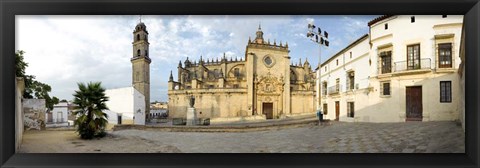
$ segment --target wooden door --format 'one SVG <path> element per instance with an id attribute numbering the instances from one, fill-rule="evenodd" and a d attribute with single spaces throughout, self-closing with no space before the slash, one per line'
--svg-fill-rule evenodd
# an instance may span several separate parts
<path id="1" fill-rule="evenodd" d="M 335 104 L 335 110 L 336 116 L 335 121 L 339 121 L 340 112 L 340 108 L 339 101 L 336 101 Z"/>
<path id="2" fill-rule="evenodd" d="M 263 103 L 263 114 L 267 115 L 266 116 L 266 119 L 273 119 L 273 103 Z"/>
<path id="3" fill-rule="evenodd" d="M 422 87 L 420 86 L 416 86 L 414 87 L 406 87 L 406 120 L 409 121 L 422 121 L 423 106 L 422 103 Z"/>

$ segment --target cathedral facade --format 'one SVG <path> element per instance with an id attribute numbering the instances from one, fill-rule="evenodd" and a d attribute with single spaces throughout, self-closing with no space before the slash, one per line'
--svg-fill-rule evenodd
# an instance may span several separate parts
<path id="1" fill-rule="evenodd" d="M 315 113 L 315 75 L 308 61 L 292 64 L 289 54 L 288 44 L 267 41 L 263 39 L 263 33 L 259 25 L 255 40 L 248 40 L 244 57 L 240 59 L 227 59 L 224 54 L 220 60 L 202 59 L 196 62 L 192 62 L 187 58 L 183 63 L 179 62 L 176 82 L 171 72 L 168 84 L 168 91 L 169 101 L 168 105 L 169 117 L 174 118 L 186 118 L 186 115 L 190 97 L 195 96 L 196 117 L 201 118 L 210 118 L 213 123 L 218 122 L 275 119 L 299 115 Z"/>

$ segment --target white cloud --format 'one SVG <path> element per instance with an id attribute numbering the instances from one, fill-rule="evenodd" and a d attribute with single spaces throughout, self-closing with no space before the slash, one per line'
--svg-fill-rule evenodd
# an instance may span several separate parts
<path id="1" fill-rule="evenodd" d="M 103 85 L 108 88 L 126 87 L 131 85 L 131 66 L 133 29 L 138 22 L 138 16 L 17 16 L 16 25 L 16 48 L 25 51 L 25 59 L 29 64 L 26 73 L 35 75 L 37 79 L 52 86 L 52 95 L 64 99 L 71 99 L 71 95 L 76 88 L 76 82 L 102 81 Z M 148 16 L 142 16 L 142 21 L 146 24 L 149 34 L 151 65 L 151 100 L 167 101 L 167 82 L 171 69 L 175 75 L 179 59 L 183 63 L 188 56 L 190 60 L 198 61 L 201 54 L 206 59 L 214 59 L 223 57 L 223 52 L 229 58 L 243 58 L 249 36 L 253 40 L 259 24 L 261 24 L 265 40 L 270 39 L 271 44 L 275 39 L 277 44 L 288 41 L 293 61 L 299 58 L 314 57 L 308 60 L 313 66 L 318 54 L 318 47 L 306 38 L 307 24 L 319 21 L 325 21 L 325 17 L 313 16 L 182 16 Z M 342 46 L 352 38 L 357 38 L 361 36 L 359 29 L 365 30 L 366 21 L 349 17 L 336 17 L 337 21 L 342 22 L 346 27 L 343 34 L 331 37 L 332 47 Z"/>

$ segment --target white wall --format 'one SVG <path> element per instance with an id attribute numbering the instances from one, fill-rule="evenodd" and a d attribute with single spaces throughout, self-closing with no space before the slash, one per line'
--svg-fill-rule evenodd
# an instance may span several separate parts
<path id="1" fill-rule="evenodd" d="M 106 96 L 109 97 L 109 101 L 106 102 L 107 106 L 110 109 L 105 111 L 109 117 L 109 123 L 113 124 L 117 124 L 117 115 L 121 115 L 123 120 L 134 120 L 134 114 L 135 118 L 134 124 L 138 124 L 145 125 L 145 105 L 144 96 L 138 91 L 132 87 L 125 87 L 127 88 L 110 89 L 106 90 Z"/>
<path id="2" fill-rule="evenodd" d="M 442 18 L 442 15 L 399 15 L 381 21 L 371 26 L 370 38 L 372 45 L 372 49 L 369 51 L 372 59 L 372 64 L 376 64 L 378 60 L 377 51 L 377 47 L 382 45 L 391 44 L 393 45 L 392 58 L 392 63 L 400 61 L 406 61 L 406 50 L 407 45 L 420 43 L 420 58 L 431 58 L 431 67 L 436 68 L 435 64 L 436 62 L 435 35 L 444 34 L 455 34 L 452 51 L 454 56 L 453 58 L 454 68 L 458 68 L 461 59 L 458 57 L 461 34 L 461 26 L 455 27 L 454 23 L 463 23 L 463 15 L 447 15 L 447 18 Z M 378 70 L 377 66 L 371 66 L 372 77 L 378 75 Z M 411 23 L 410 16 L 415 16 L 415 22 Z M 388 23 L 388 28 L 386 31 L 384 25 Z"/>
<path id="3" fill-rule="evenodd" d="M 53 121 L 52 122 L 60 123 L 67 122 L 68 118 L 68 104 L 65 102 L 61 102 L 57 104 L 56 104 L 52 110 L 51 113 Z M 48 113 L 46 118 L 48 119 Z"/>
<path id="4" fill-rule="evenodd" d="M 458 119 L 459 89 L 459 83 L 457 72 L 460 63 L 459 48 L 462 23 L 463 16 L 448 15 L 445 19 L 441 15 L 431 16 L 415 16 L 415 23 L 410 23 L 411 15 L 391 17 L 378 22 L 371 26 L 369 37 L 365 40 L 348 48 L 343 52 L 333 56 L 333 58 L 323 64 L 321 68 L 321 81 L 328 81 L 328 87 L 335 86 L 335 80 L 339 77 L 341 86 L 339 94 L 322 97 L 322 103 L 328 103 L 328 113 L 325 119 L 335 119 L 335 100 L 340 102 L 340 121 L 383 122 L 405 122 L 406 111 L 405 96 L 405 88 L 409 86 L 422 86 L 423 121 L 454 120 Z M 431 59 L 430 68 L 420 72 L 404 74 L 395 72 L 394 62 L 406 61 L 407 46 L 411 44 L 420 44 L 420 59 L 427 58 Z M 453 33 L 452 44 L 453 67 L 446 70 L 445 68 L 438 69 L 436 43 L 440 41 L 434 37 L 438 35 L 445 35 Z M 378 69 L 379 62 L 378 49 L 383 46 L 391 46 L 392 52 L 392 73 L 386 74 L 379 74 Z M 439 81 L 452 81 L 452 103 L 440 103 Z M 346 80 L 348 71 L 355 71 L 355 82 L 360 88 L 352 91 L 346 91 Z M 380 96 L 380 81 L 390 81 L 391 89 L 391 96 Z M 347 117 L 347 102 L 355 102 L 355 118 Z M 389 29 L 385 30 L 384 24 L 388 24 Z M 350 51 L 352 51 L 352 59 L 350 59 Z M 338 65 L 335 63 L 338 58 Z"/>
<path id="5" fill-rule="evenodd" d="M 332 120 L 336 118 L 335 107 L 335 102 L 339 101 L 340 121 L 353 120 L 348 118 L 347 117 L 347 102 L 354 102 L 355 109 L 362 108 L 368 104 L 368 98 L 365 98 L 364 92 L 369 86 L 369 78 L 370 72 L 368 67 L 369 65 L 369 38 L 367 37 L 359 41 L 348 49 L 333 56 L 334 58 L 322 64 L 321 71 L 321 85 L 326 81 L 327 83 L 327 90 L 328 88 L 336 85 L 336 79 L 340 79 L 340 93 L 338 94 L 331 95 L 327 92 L 327 96 L 322 96 L 321 103 L 323 109 L 323 104 L 327 104 L 328 112 L 324 118 Z M 347 91 L 347 72 L 354 72 L 354 89 L 348 91 L 348 95 L 343 93 Z M 324 88 L 320 86 L 322 94 Z M 350 59 L 350 51 L 352 56 Z M 338 65 L 336 64 L 338 59 Z"/>

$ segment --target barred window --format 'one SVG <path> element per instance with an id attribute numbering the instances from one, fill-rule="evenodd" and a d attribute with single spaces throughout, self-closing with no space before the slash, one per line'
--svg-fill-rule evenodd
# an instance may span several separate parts
<path id="1" fill-rule="evenodd" d="M 390 88 L 390 82 L 382 82 L 380 88 L 381 86 L 380 92 L 381 90 L 381 95 L 384 96 L 389 96 L 391 95 Z"/>
<path id="2" fill-rule="evenodd" d="M 354 102 L 348 102 L 347 105 L 347 117 L 354 118 Z"/>
<path id="3" fill-rule="evenodd" d="M 451 81 L 440 81 L 440 102 L 452 102 L 451 93 Z"/>

